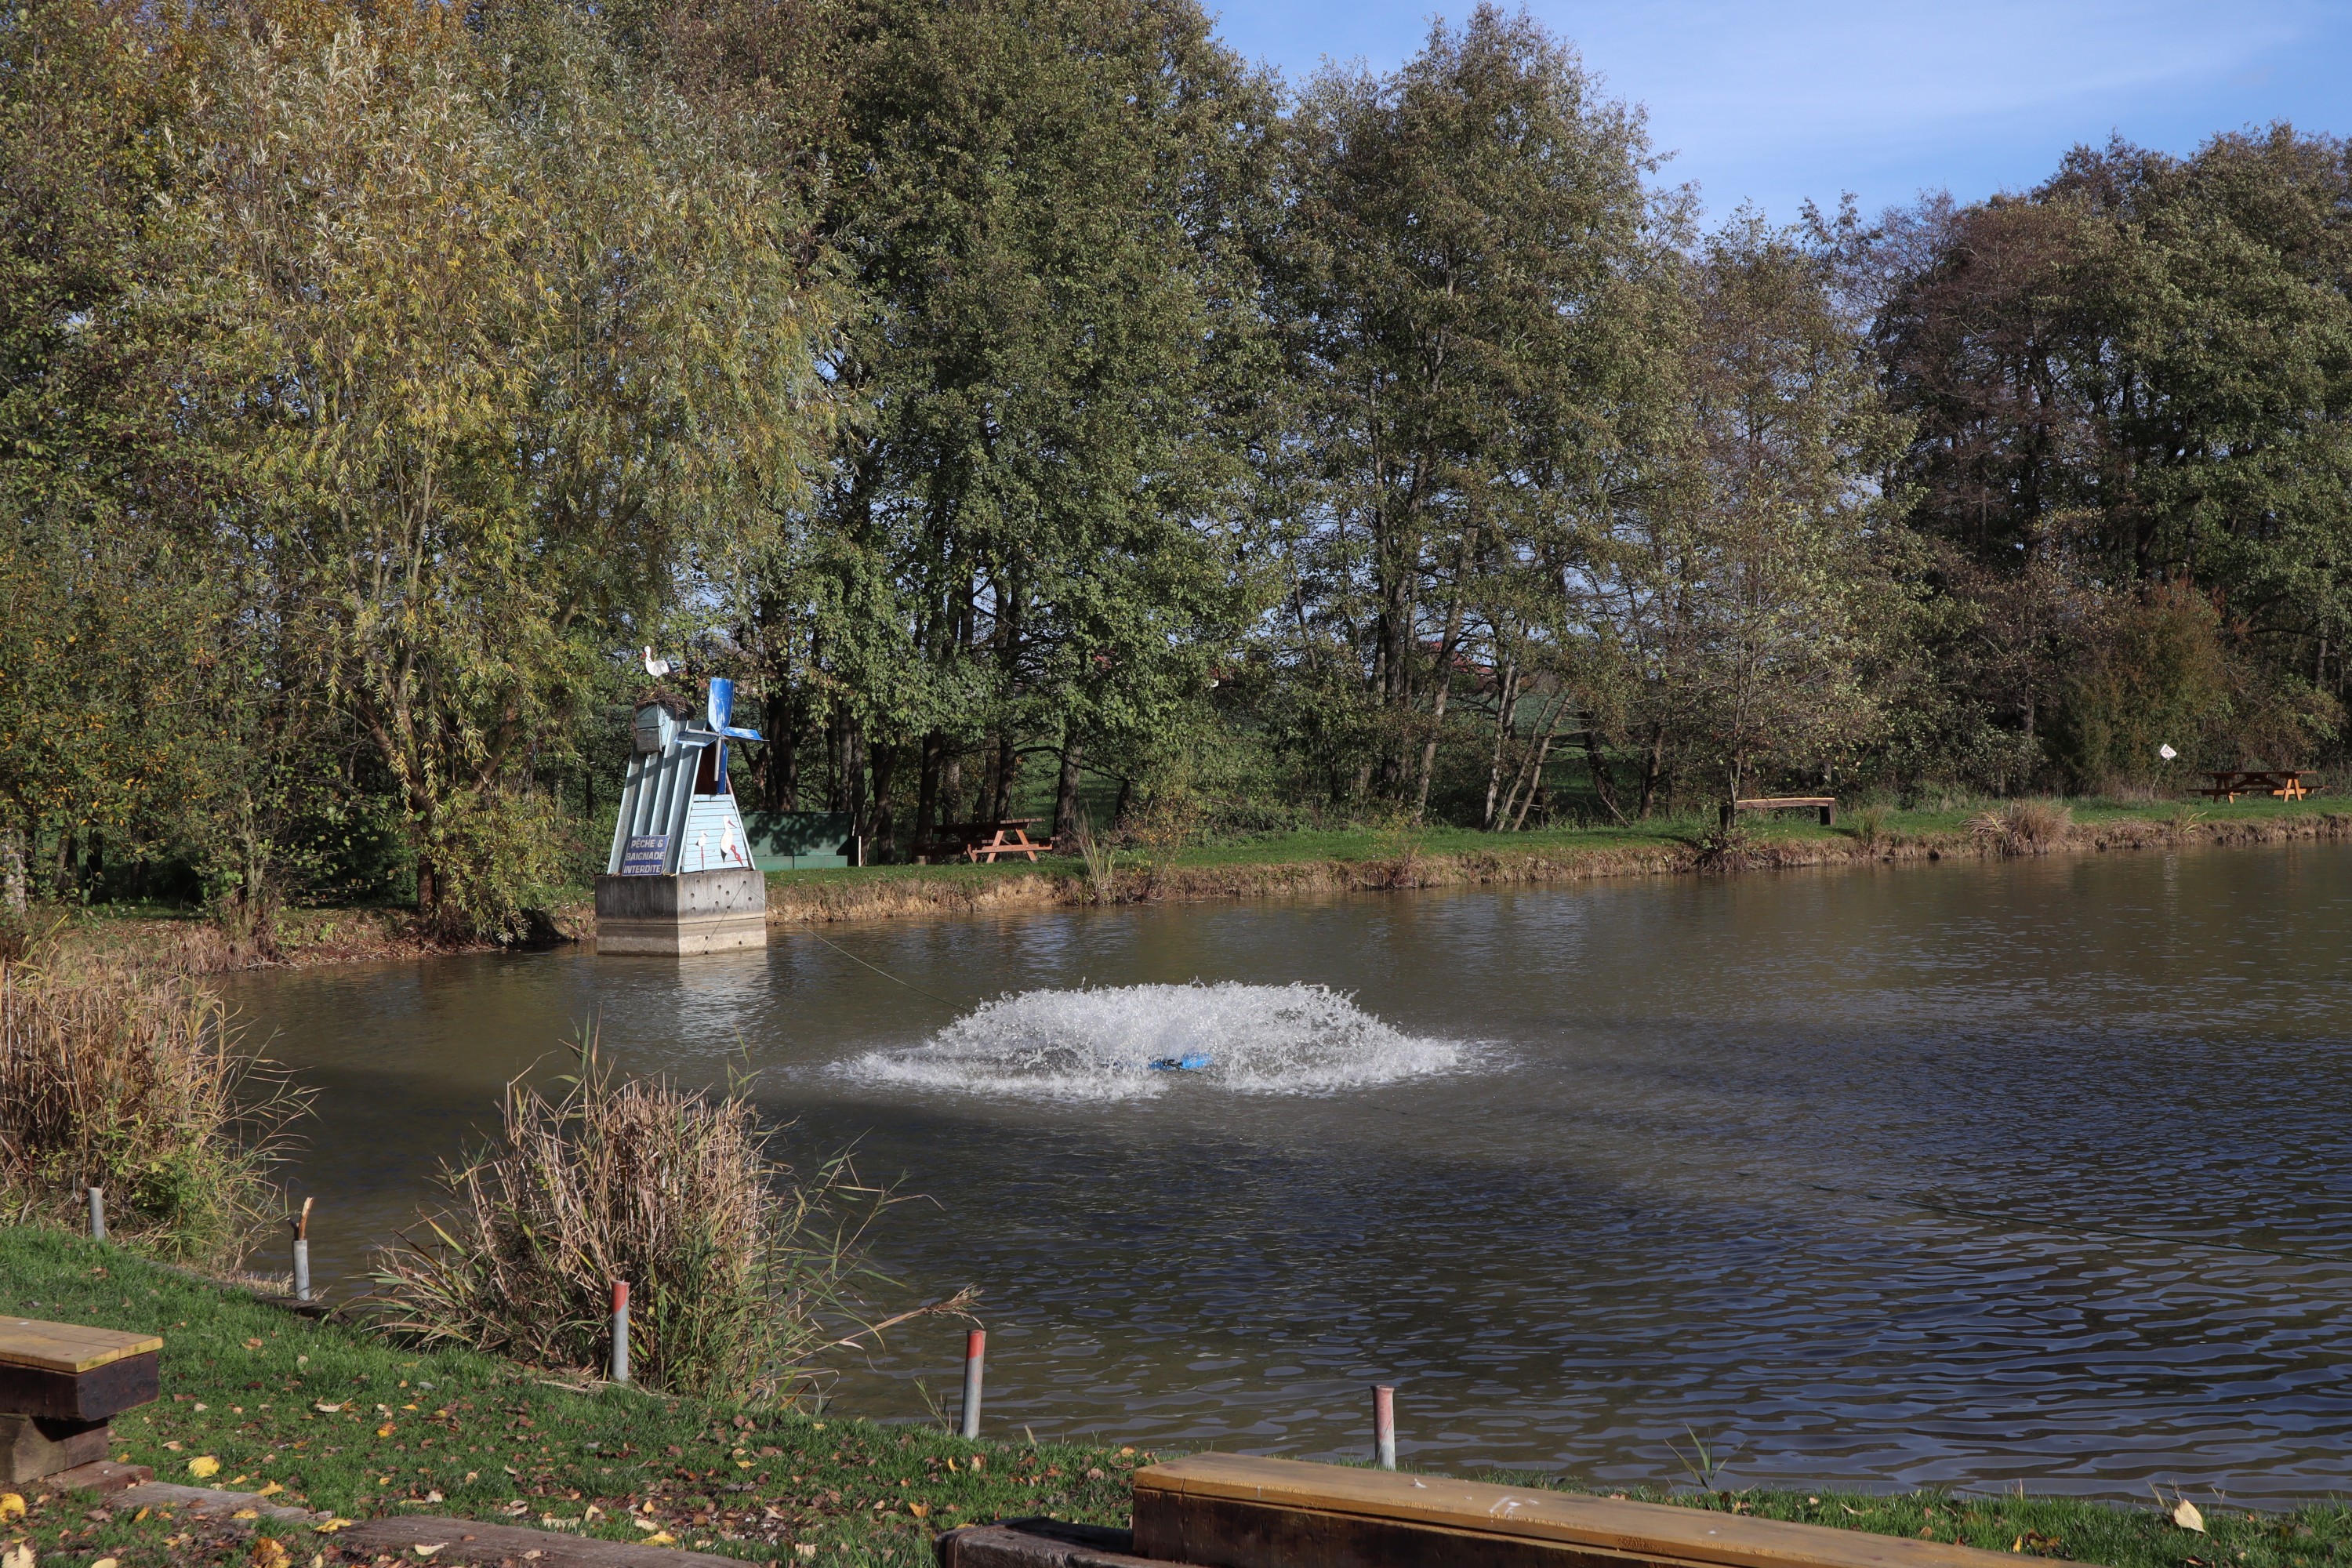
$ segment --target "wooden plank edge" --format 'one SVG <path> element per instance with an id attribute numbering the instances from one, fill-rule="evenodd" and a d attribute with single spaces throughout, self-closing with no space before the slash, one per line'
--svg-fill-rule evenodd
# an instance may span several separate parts
<path id="1" fill-rule="evenodd" d="M 1209 1453 L 1167 1461 L 1133 1472 L 1134 1508 L 1140 1523 L 1150 1493 L 1193 1497 L 1586 1546 L 1619 1554 L 1729 1568 L 1989 1568 L 2014 1563 L 2007 1554 L 1952 1543 L 1596 1496 L 1270 1458 Z M 1520 1513 L 1520 1509 L 1568 1508 L 1588 1517 L 1570 1519 Z M 1433 1493 L 1423 1501 L 1402 1490 L 1407 1485 Z"/>

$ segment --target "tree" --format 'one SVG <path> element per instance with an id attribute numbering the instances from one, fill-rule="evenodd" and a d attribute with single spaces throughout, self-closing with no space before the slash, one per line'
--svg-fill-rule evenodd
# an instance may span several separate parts
<path id="1" fill-rule="evenodd" d="M 1639 114 L 1598 97 L 1573 54 L 1533 22 L 1482 5 L 1460 31 L 1434 26 L 1422 53 L 1388 79 L 1331 70 L 1307 85 L 1288 125 L 1272 306 L 1299 392 L 1300 422 L 1275 455 L 1298 498 L 1288 537 L 1294 665 L 1329 706 L 1360 691 L 1364 720 L 1335 729 L 1370 741 L 1349 793 L 1376 786 L 1417 814 L 1426 808 L 1435 752 L 1491 575 L 1527 560 L 1541 537 L 1596 522 L 1611 507 L 1626 423 L 1643 416 L 1657 367 L 1637 336 L 1673 226 L 1643 185 L 1648 162 Z"/>
<path id="2" fill-rule="evenodd" d="M 451 932 L 512 931 L 526 889 L 548 879 L 553 838 L 543 803 L 529 790 L 528 760 L 575 715 L 618 631 L 667 605 L 696 550 L 739 546 L 742 521 L 790 488 L 825 426 L 814 358 L 827 321 L 801 233 L 755 174 L 720 155 L 689 108 L 629 70 L 586 22 L 550 10 L 503 16 L 495 72 L 466 30 L 442 12 L 255 33 L 233 51 L 201 133 L 203 214 L 235 292 L 226 326 L 249 373 L 215 380 L 209 406 L 238 444 L 242 493 L 223 520 L 239 548 L 266 562 L 289 670 L 357 726 L 395 789 L 415 858 L 418 907 Z"/>
<path id="3" fill-rule="evenodd" d="M 1657 457 L 1659 480 L 1627 518 L 1591 585 L 1594 605 L 1610 619 L 1613 645 L 1634 661 L 1635 706 L 1653 736 L 1654 769 L 1677 760 L 1710 778 L 1718 799 L 1738 799 L 1759 771 L 1824 768 L 1868 735 L 1876 714 L 1863 677 L 1895 616 L 1895 580 L 1885 559 L 1900 530 L 1879 504 L 1875 476 L 1892 457 L 1899 427 L 1881 407 L 1858 325 L 1837 309 L 1822 260 L 1790 234 L 1746 213 L 1705 242 L 1688 266 L 1680 437 Z"/>

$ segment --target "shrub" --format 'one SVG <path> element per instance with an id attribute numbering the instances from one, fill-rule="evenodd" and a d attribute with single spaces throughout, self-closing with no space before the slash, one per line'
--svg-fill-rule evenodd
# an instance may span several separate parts
<path id="1" fill-rule="evenodd" d="M 231 1254 L 278 1206 L 266 1173 L 280 1153 L 283 1129 L 306 1108 L 307 1097 L 236 1051 L 233 1023 L 218 996 L 190 981 L 99 964 L 68 977 L 0 962 L 0 1193 L 19 1222 L 41 1216 L 69 1224 L 78 1190 L 92 1183 L 106 1188 L 112 1237 L 175 1258 L 213 1259 Z"/>
<path id="2" fill-rule="evenodd" d="M 606 1362 L 611 1282 L 630 1282 L 632 1374 L 652 1387 L 686 1394 L 792 1402 L 817 1388 L 824 1352 L 869 1342 L 887 1327 L 925 1312 L 962 1313 L 971 1292 L 877 1323 L 865 1313 L 865 1287 L 886 1283 L 864 1259 L 863 1238 L 893 1195 L 864 1184 L 845 1155 L 802 1177 L 770 1157 L 772 1139 L 740 1089 L 721 1096 L 613 1075 L 590 1038 L 579 1047 L 580 1069 L 556 1099 L 519 1079 L 507 1087 L 500 1135 L 472 1164 L 444 1173 L 454 1205 L 377 1256 L 388 1330 L 421 1342 L 457 1342 L 544 1365 L 594 1369 Z"/>
<path id="3" fill-rule="evenodd" d="M 1993 840 L 1999 853 L 2005 855 L 2044 854 L 2064 841 L 2072 826 L 2071 809 L 2056 802 L 2029 799 L 2009 803 L 1997 813 L 1984 813 L 1971 819 L 1967 826 L 1973 834 Z"/>

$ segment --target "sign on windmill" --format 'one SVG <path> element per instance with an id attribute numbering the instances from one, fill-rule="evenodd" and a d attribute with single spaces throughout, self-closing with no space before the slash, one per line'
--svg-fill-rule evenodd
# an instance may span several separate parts
<path id="1" fill-rule="evenodd" d="M 632 745 L 607 868 L 596 885 L 597 949 L 604 953 L 677 955 L 765 945 L 764 877 L 753 863 L 751 846 L 729 775 L 727 756 L 730 742 L 761 742 L 759 732 L 731 724 L 733 681 L 714 677 L 701 715 L 678 700 L 656 692 L 639 704 L 631 716 Z M 646 668 L 669 668 L 646 650 Z"/>

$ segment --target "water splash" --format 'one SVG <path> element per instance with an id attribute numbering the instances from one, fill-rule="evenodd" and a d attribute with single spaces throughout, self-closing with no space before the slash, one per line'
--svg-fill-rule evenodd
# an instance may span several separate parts
<path id="1" fill-rule="evenodd" d="M 915 1047 L 870 1051 L 841 1065 L 839 1071 L 866 1082 L 988 1095 L 1087 1100 L 1137 1100 L 1203 1088 L 1251 1094 L 1326 1094 L 1462 1068 L 1472 1049 L 1456 1042 L 1407 1036 L 1358 1007 L 1349 995 L 1315 984 L 1264 985 L 1225 983 L 1029 991 L 988 1003 Z M 1178 1072 L 1150 1070 L 1155 1060 L 1207 1056 L 1206 1068 Z"/>

